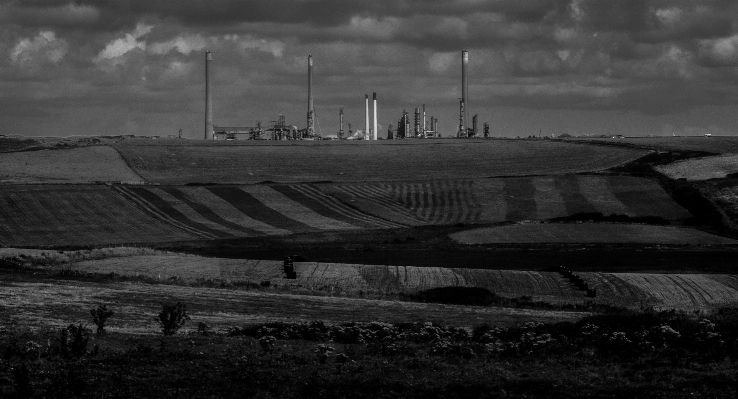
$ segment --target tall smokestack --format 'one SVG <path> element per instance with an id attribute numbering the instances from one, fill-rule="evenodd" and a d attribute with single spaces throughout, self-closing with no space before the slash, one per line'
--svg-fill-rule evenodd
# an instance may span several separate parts
<path id="1" fill-rule="evenodd" d="M 373 129 L 372 140 L 377 140 L 377 99 L 376 92 L 373 92 Z"/>
<path id="2" fill-rule="evenodd" d="M 468 55 L 468 50 L 462 50 L 462 90 L 463 114 L 463 125 L 465 130 L 469 126 L 467 114 L 468 114 Z M 463 132 L 463 136 L 467 136 L 466 132 Z"/>
<path id="3" fill-rule="evenodd" d="M 365 133 L 364 137 L 367 141 L 369 138 L 368 133 L 369 135 L 369 103 L 368 94 L 365 94 L 365 111 L 366 109 L 365 118 Z"/>
<path id="4" fill-rule="evenodd" d="M 211 72 L 211 66 L 212 56 L 210 51 L 206 51 L 205 74 L 205 86 L 206 96 L 205 103 L 206 101 L 205 118 L 205 126 L 204 139 L 208 140 L 212 140 L 214 136 L 213 117 Z"/>
<path id="5" fill-rule="evenodd" d="M 312 92 L 312 84 L 313 64 L 312 55 L 308 55 L 308 101 L 307 124 L 307 132 L 310 137 L 314 136 L 314 106 Z"/>
<path id="6" fill-rule="evenodd" d="M 422 107 L 423 116 L 423 120 L 422 131 L 423 135 L 425 135 L 427 129 L 426 120 L 426 115 L 425 104 L 423 104 Z"/>

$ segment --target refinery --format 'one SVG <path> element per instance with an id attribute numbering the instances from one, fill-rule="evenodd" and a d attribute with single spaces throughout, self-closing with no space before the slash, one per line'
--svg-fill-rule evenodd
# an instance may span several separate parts
<path id="1" fill-rule="evenodd" d="M 323 134 L 315 128 L 317 119 L 315 111 L 313 93 L 313 56 L 308 54 L 307 64 L 308 70 L 306 127 L 301 129 L 287 123 L 284 114 L 278 114 L 277 119 L 263 126 L 260 121 L 253 126 L 220 126 L 213 123 L 212 53 L 207 50 L 205 60 L 205 126 L 204 139 L 209 140 L 379 140 L 378 130 L 377 93 L 372 93 L 371 112 L 369 95 L 365 93 L 365 118 L 364 129 L 352 130 L 352 123 L 347 123 L 348 129 L 344 131 L 344 108 L 340 107 L 338 112 L 339 130 L 334 134 Z M 414 108 L 413 117 L 404 108 L 395 128 L 390 122 L 387 129 L 386 139 L 441 138 L 437 117 L 426 115 L 426 103 Z M 459 120 L 455 134 L 456 138 L 489 137 L 489 123 L 484 123 L 482 136 L 478 132 L 478 114 L 471 116 L 471 125 L 469 125 L 468 80 L 468 50 L 461 50 L 461 60 L 462 89 L 459 101 Z"/>

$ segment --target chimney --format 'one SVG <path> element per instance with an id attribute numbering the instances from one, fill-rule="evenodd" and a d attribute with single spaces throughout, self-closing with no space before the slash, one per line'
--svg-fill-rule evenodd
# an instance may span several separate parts
<path id="1" fill-rule="evenodd" d="M 462 50 L 462 91 L 463 113 L 462 117 L 463 121 L 463 128 L 466 129 L 469 125 L 468 116 L 467 118 L 468 110 L 468 50 Z M 464 136 L 468 136 L 465 133 Z"/>
<path id="2" fill-rule="evenodd" d="M 314 106 L 312 92 L 312 82 L 313 64 L 312 55 L 308 55 L 308 101 L 307 124 L 307 132 L 309 137 L 313 137 L 315 133 L 314 128 Z"/>
<path id="3" fill-rule="evenodd" d="M 204 139 L 208 140 L 212 140 L 214 137 L 213 114 L 212 97 L 211 68 L 212 56 L 210 51 L 206 51 L 205 74 L 205 89 L 206 93 L 205 126 Z"/>
<path id="4" fill-rule="evenodd" d="M 372 140 L 377 140 L 377 99 L 376 92 L 374 92 L 373 95 L 373 131 Z"/>
<path id="5" fill-rule="evenodd" d="M 369 103 L 368 94 L 365 94 L 365 128 L 364 139 L 366 140 L 370 138 L 368 136 L 370 127 L 369 124 Z"/>

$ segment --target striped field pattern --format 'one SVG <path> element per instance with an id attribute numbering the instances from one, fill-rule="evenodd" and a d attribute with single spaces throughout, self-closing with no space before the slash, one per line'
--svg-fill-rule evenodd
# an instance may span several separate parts
<path id="1" fill-rule="evenodd" d="M 44 245 L 130 243 L 281 235 L 327 231 L 396 228 L 408 226 L 466 224 L 545 219 L 583 212 L 596 212 L 634 216 L 659 216 L 669 219 L 687 218 L 690 214 L 678 205 L 655 183 L 646 179 L 615 176 L 589 176 L 565 175 L 559 176 L 373 183 L 263 184 L 240 186 L 154 186 L 148 185 L 80 186 L 0 186 L 0 245 Z"/>
<path id="2" fill-rule="evenodd" d="M 690 214 L 675 203 L 657 183 L 644 179 L 619 176 L 558 176 L 435 181 L 410 183 L 378 183 L 321 185 L 322 190 L 367 213 L 389 220 L 408 225 L 433 225 L 531 220 L 540 220 L 586 212 L 600 212 L 605 215 L 620 214 L 631 216 L 659 216 L 669 219 L 687 218 Z"/>

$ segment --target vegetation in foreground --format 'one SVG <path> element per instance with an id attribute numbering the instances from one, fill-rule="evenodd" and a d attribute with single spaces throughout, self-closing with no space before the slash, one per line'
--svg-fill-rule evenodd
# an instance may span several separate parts
<path id="1" fill-rule="evenodd" d="M 58 330 L 35 332 L 18 327 L 0 331 L 0 396 L 21 398 L 92 397 L 303 397 L 307 398 L 362 397 L 475 398 L 504 397 L 734 397 L 738 392 L 735 363 L 738 358 L 738 310 L 724 309 L 708 316 L 673 313 L 598 314 L 573 323 L 544 324 L 533 322 L 505 329 L 482 325 L 470 330 L 424 323 L 348 323 L 331 326 L 319 321 L 307 323 L 270 323 L 216 331 L 200 321 L 196 330 L 184 335 L 176 330 L 143 336 L 130 336 L 112 333 L 95 335 L 81 323 Z M 162 312 L 176 312 L 175 307 L 162 306 Z M 181 312 L 179 320 L 184 324 L 186 312 Z"/>

